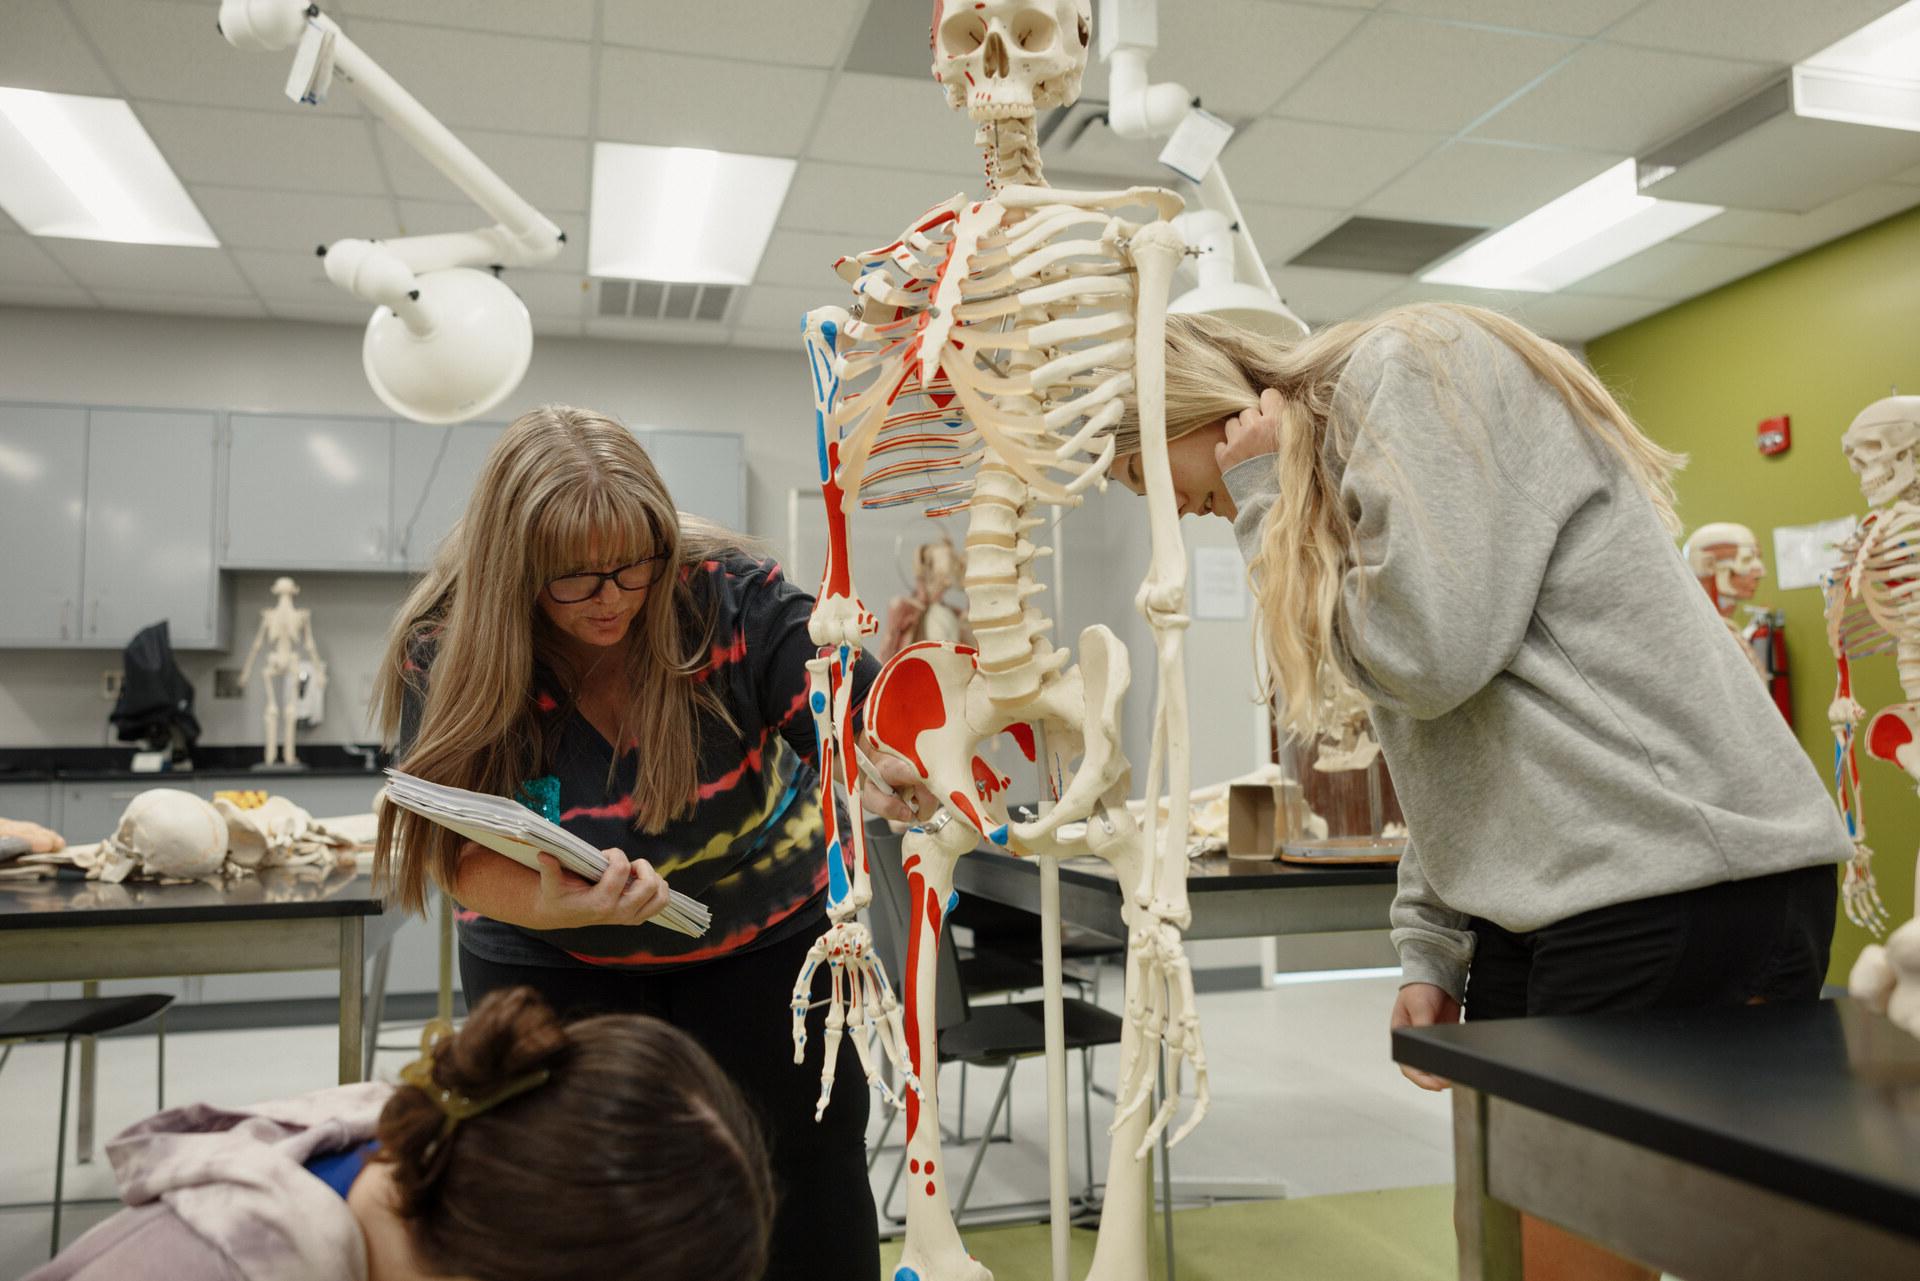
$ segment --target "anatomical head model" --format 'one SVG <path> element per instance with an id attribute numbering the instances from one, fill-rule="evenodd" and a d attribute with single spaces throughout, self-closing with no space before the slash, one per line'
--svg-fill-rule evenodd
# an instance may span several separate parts
<path id="1" fill-rule="evenodd" d="M 1842 550 L 1847 562 L 1829 574 L 1827 589 L 1827 633 L 1839 667 L 1839 686 L 1829 714 L 1836 738 L 1836 792 L 1857 846 L 1846 880 L 1844 902 L 1850 919 L 1878 935 L 1891 921 L 1873 885 L 1853 745 L 1855 729 L 1867 713 L 1852 696 L 1851 661 L 1892 650 L 1905 700 L 1877 711 L 1866 724 L 1868 754 L 1896 765 L 1920 784 L 1920 597 L 1911 588 L 1920 575 L 1920 473 L 1916 473 L 1915 446 L 1920 443 L 1920 396 L 1894 396 L 1872 403 L 1855 418 L 1840 442 L 1870 509 Z M 1908 1031 L 1920 1037 L 1920 919 L 1910 919 L 1895 929 L 1884 947 L 1870 944 L 1856 964 L 1848 982 L 1855 996 L 1886 1013 Z"/>
<path id="2" fill-rule="evenodd" d="M 797 1053 L 817 968 L 833 975 L 826 1027 L 828 1073 L 841 1035 L 850 1034 L 877 1086 L 876 1048 L 895 1059 L 903 1088 L 910 1181 L 905 1250 L 894 1277 L 931 1281 L 989 1281 L 987 1270 L 967 1254 L 951 1218 L 937 1107 L 934 983 L 939 932 L 952 903 L 955 862 L 984 843 L 1047 860 L 1089 854 L 1111 862 L 1127 891 L 1128 967 L 1116 1121 L 1092 1279 L 1145 1281 L 1151 1147 L 1179 1107 L 1184 1069 L 1194 1070 L 1194 1108 L 1174 1139 L 1193 1128 L 1208 1104 L 1206 1067 L 1181 933 L 1190 921 L 1185 885 L 1190 762 L 1183 654 L 1186 558 L 1168 466 L 1164 414 L 1165 309 L 1171 278 L 1185 245 L 1170 223 L 1182 202 L 1168 190 L 1066 191 L 1044 184 L 1034 115 L 1076 98 L 1092 34 L 1086 0 L 981 0 L 934 6 L 932 75 L 973 124 L 988 187 L 982 196 L 955 195 L 914 219 L 895 241 L 836 263 L 851 296 L 805 318 L 830 550 L 809 632 L 817 647 L 810 697 L 823 756 L 822 785 L 857 797 L 860 754 L 909 762 L 940 809 L 902 841 L 910 910 L 904 1017 L 856 912 L 869 903 L 870 881 L 862 824 L 828 830 L 830 928 L 812 952 L 792 995 Z M 1050 639 L 1031 534 L 1105 481 L 1114 446 L 1106 431 L 1136 405 L 1153 552 L 1135 602 L 1154 632 L 1158 692 L 1142 826 L 1127 811 L 1131 767 L 1120 749 L 1121 711 L 1131 676 L 1128 652 L 1107 626 L 1087 627 L 1070 650 Z M 975 645 L 923 641 L 893 655 L 874 682 L 857 732 L 850 703 L 853 648 L 879 627 L 855 591 L 846 525 L 860 510 L 913 504 L 934 516 L 966 512 L 963 581 Z M 1004 733 L 1036 767 L 1018 793 L 1040 798 L 1037 814 L 1013 815 L 987 746 Z M 1169 1063 L 1166 1102 L 1151 1105 L 1154 1065 L 1164 1047 Z M 1062 1125 L 1050 1131 L 1050 1160 L 1065 1162 Z M 1055 1214 L 1062 1258 L 1067 1218 L 1063 1202 Z"/>
<path id="3" fill-rule="evenodd" d="M 1687 540 L 1683 550 L 1690 569 L 1706 589 L 1722 616 L 1731 616 L 1737 607 L 1753 597 L 1766 571 L 1756 536 L 1750 528 L 1733 522 L 1716 522 L 1699 527 Z"/>

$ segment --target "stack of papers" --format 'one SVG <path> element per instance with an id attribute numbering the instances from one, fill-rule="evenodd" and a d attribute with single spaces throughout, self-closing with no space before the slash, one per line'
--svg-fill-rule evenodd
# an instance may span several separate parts
<path id="1" fill-rule="evenodd" d="M 387 798 L 394 803 L 538 871 L 538 852 L 553 854 L 562 867 L 589 881 L 598 881 L 608 868 L 606 858 L 590 844 L 513 800 L 429 782 L 398 770 L 388 770 Z M 667 906 L 649 921 L 695 938 L 704 936 L 710 924 L 711 914 L 701 902 L 671 889 Z"/>

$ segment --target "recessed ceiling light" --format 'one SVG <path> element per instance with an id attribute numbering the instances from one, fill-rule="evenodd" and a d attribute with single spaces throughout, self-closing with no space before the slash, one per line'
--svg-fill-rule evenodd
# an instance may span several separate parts
<path id="1" fill-rule="evenodd" d="M 1510 225 L 1483 238 L 1419 277 L 1422 282 L 1530 292 L 1553 292 L 1673 236 L 1723 211 L 1719 206 L 1664 200 L 1639 194 L 1636 183 L 1636 162 L 1628 159 Z"/>
<path id="2" fill-rule="evenodd" d="M 174 246 L 217 247 L 220 242 L 125 100 L 0 87 L 0 206 L 32 235 Z"/>
<path id="3" fill-rule="evenodd" d="M 698 149 L 597 142 L 595 146 L 587 262 L 591 276 L 685 283 L 750 284 L 794 175 L 796 160 Z"/>

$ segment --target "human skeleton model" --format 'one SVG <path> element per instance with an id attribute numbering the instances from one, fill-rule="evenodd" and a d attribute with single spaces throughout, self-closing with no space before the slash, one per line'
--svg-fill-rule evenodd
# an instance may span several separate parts
<path id="1" fill-rule="evenodd" d="M 1828 714 L 1836 735 L 1836 790 L 1856 846 L 1846 879 L 1844 900 L 1849 920 L 1877 934 L 1886 929 L 1889 917 L 1874 888 L 1852 747 L 1853 730 L 1866 713 L 1852 695 L 1850 660 L 1890 649 L 1896 654 L 1899 683 L 1908 701 L 1879 710 L 1867 724 L 1867 749 L 1872 756 L 1898 765 L 1920 783 L 1920 478 L 1914 454 L 1920 442 L 1920 396 L 1893 396 L 1871 404 L 1854 419 L 1841 443 L 1871 508 L 1843 549 L 1847 562 L 1830 576 L 1827 592 L 1827 631 L 1840 670 L 1837 694 Z M 1884 946 L 1867 946 L 1849 977 L 1851 991 L 1916 1036 L 1920 1036 L 1920 915 L 1894 930 Z"/>
<path id="2" fill-rule="evenodd" d="M 1701 526 L 1687 539 L 1683 551 L 1689 567 L 1713 601 L 1715 608 L 1763 679 L 1770 675 L 1736 616 L 1738 609 L 1751 600 L 1767 570 L 1756 537 L 1750 528 L 1733 522 L 1716 522 Z"/>
<path id="3" fill-rule="evenodd" d="M 280 577 L 270 587 L 277 603 L 262 611 L 261 622 L 240 674 L 238 685 L 244 690 L 255 662 L 264 644 L 268 649 L 262 676 L 266 703 L 264 715 L 265 735 L 264 764 L 297 765 L 294 730 L 299 708 L 299 667 L 295 647 L 304 647 L 316 687 L 324 690 L 325 670 L 315 646 L 309 610 L 296 608 L 291 600 L 300 590 L 292 578 Z M 285 707 L 281 708 L 276 699 L 276 683 L 287 677 Z"/>
<path id="4" fill-rule="evenodd" d="M 1091 30 L 1087 0 L 988 0 L 934 13 L 934 76 L 978 126 L 990 196 L 956 196 L 924 214 L 892 245 L 841 260 L 836 270 L 855 287 L 852 311 L 824 307 L 807 315 L 806 340 L 815 383 L 819 459 L 830 532 L 828 561 L 812 622 L 811 704 L 823 752 L 823 787 L 859 796 L 859 759 L 850 711 L 851 656 L 877 623 L 854 593 L 845 524 L 853 508 L 923 503 L 932 517 L 967 510 L 964 587 L 978 648 L 924 641 L 893 656 L 873 683 L 858 734 L 867 754 L 909 761 L 940 805 L 902 844 L 910 907 L 904 1021 L 856 914 L 871 898 L 862 824 L 828 829 L 830 926 L 799 975 L 792 1004 L 797 1058 L 816 967 L 832 971 L 821 1108 L 829 1097 L 837 1041 L 851 1030 L 870 1081 L 878 1083 L 876 1044 L 901 1067 L 911 1183 L 906 1243 L 895 1281 L 988 1281 L 990 1274 L 966 1253 L 950 1216 L 936 1100 L 935 959 L 957 859 L 985 839 L 1017 853 L 1059 858 L 1089 853 L 1112 862 L 1128 896 L 1127 1014 L 1105 1205 L 1091 1279 L 1144 1279 L 1151 1181 L 1146 1155 L 1177 1107 L 1183 1063 L 1195 1069 L 1194 1106 L 1176 1141 L 1206 1112 L 1208 1081 L 1181 932 L 1190 921 L 1185 888 L 1190 764 L 1183 661 L 1185 556 L 1167 463 L 1164 415 L 1164 317 L 1168 286 L 1184 245 L 1168 223 L 1180 200 L 1153 187 L 1107 192 L 1054 191 L 1042 182 L 1033 114 L 1077 98 Z M 1114 449 L 1108 435 L 1131 395 L 1138 405 L 1152 540 L 1151 567 L 1136 600 L 1156 634 L 1158 699 L 1146 791 L 1156 797 L 1163 768 L 1171 798 L 1165 818 L 1149 804 L 1143 832 L 1125 805 L 1131 770 L 1120 750 L 1121 703 L 1130 678 L 1127 651 L 1104 625 L 1081 632 L 1078 659 L 1048 642 L 1032 570 L 1041 507 L 1076 505 L 1087 487 L 1103 483 Z M 1012 736 L 1044 778 L 1039 816 L 1012 823 L 1002 793 L 1011 784 L 979 753 L 1002 732 Z M 1148 1107 L 1161 1046 L 1172 1054 L 1167 1101 Z M 1058 1190 L 1065 1156 L 1057 1117 L 1051 1154 Z"/>

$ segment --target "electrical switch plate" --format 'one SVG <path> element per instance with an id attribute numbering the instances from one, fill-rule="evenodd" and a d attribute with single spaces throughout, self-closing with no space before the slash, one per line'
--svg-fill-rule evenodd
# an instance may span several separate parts
<path id="1" fill-rule="evenodd" d="M 123 671 L 118 669 L 108 669 L 102 671 L 101 682 L 101 697 L 103 701 L 115 701 L 119 696 L 122 688 L 124 677 Z"/>

